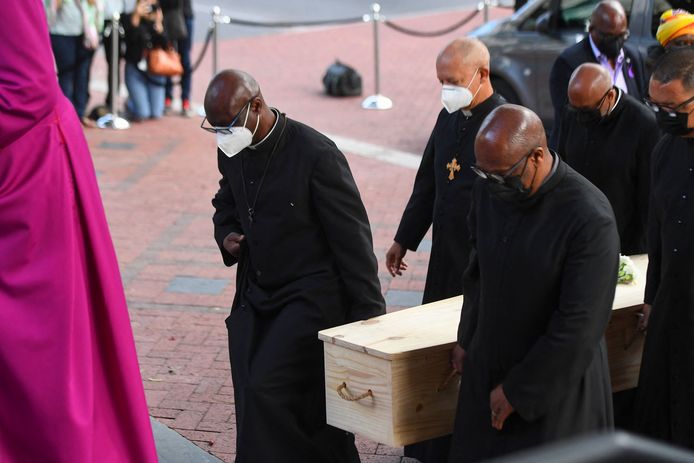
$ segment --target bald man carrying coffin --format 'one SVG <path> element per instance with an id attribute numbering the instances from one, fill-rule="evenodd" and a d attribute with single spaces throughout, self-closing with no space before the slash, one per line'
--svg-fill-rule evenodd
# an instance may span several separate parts
<path id="1" fill-rule="evenodd" d="M 477 163 L 472 169 L 482 178 L 474 184 L 470 217 L 472 254 L 463 285 L 464 302 L 458 334 L 458 343 L 452 352 L 452 364 L 462 375 L 450 463 L 475 462 L 582 433 L 610 429 L 613 425 L 610 382 L 604 333 L 610 316 L 615 291 L 619 253 L 619 240 L 612 209 L 605 195 L 548 149 L 544 129 L 537 115 L 528 109 L 513 105 L 504 105 L 493 111 L 483 122 L 475 142 Z"/>

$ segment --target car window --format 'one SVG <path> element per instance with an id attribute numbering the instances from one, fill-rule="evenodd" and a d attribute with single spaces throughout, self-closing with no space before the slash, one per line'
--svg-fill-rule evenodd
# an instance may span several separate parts
<path id="1" fill-rule="evenodd" d="M 597 0 L 561 0 L 561 12 L 560 16 L 559 27 L 565 29 L 575 29 L 586 30 L 590 19 L 591 14 L 598 2 Z M 624 8 L 628 18 L 630 18 L 633 0 L 620 0 Z"/>
<path id="2" fill-rule="evenodd" d="M 670 9 L 683 9 L 694 13 L 694 4 L 692 1 L 684 0 L 654 0 L 652 21 L 651 26 L 651 32 L 653 37 L 655 37 L 656 32 L 660 24 L 660 17 L 662 13 Z"/>
<path id="3" fill-rule="evenodd" d="M 586 31 L 592 11 L 600 0 L 561 0 L 559 17 L 557 23 L 557 27 L 561 30 L 567 30 Z M 519 29 L 523 31 L 535 31 L 537 19 L 549 10 L 549 1 L 546 1 L 529 17 L 522 23 Z M 625 9 L 628 18 L 630 18 L 633 0 L 620 0 Z M 668 0 L 654 0 L 659 1 L 667 3 Z M 683 1 L 681 0 L 669 0 L 672 1 Z M 665 11 L 666 8 L 661 11 Z"/>
<path id="4" fill-rule="evenodd" d="M 589 18 L 597 2 L 594 0 L 562 0 L 561 3 L 560 17 L 559 24 L 562 29 L 584 29 L 587 21 Z"/>
<path id="5" fill-rule="evenodd" d="M 536 23 L 538 18 L 544 14 L 549 10 L 549 1 L 546 1 L 532 13 L 532 15 L 525 19 L 518 29 L 521 31 L 529 32 L 536 30 Z"/>

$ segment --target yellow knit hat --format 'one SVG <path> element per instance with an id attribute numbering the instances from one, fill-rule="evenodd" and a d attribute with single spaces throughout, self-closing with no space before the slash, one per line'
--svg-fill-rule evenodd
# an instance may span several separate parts
<path id="1" fill-rule="evenodd" d="M 664 12 L 660 18 L 660 25 L 656 34 L 656 39 L 665 47 L 669 42 L 678 37 L 685 35 L 694 35 L 694 15 L 684 10 L 678 9 L 674 10 L 672 9 Z"/>

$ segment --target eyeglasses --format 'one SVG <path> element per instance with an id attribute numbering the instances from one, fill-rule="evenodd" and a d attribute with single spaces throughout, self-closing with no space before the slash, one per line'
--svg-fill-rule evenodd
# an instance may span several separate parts
<path id="1" fill-rule="evenodd" d="M 505 184 L 513 172 L 525 161 L 525 164 L 520 175 L 521 177 L 527 167 L 527 162 L 530 156 L 540 147 L 538 145 L 525 155 L 509 169 L 504 174 L 499 174 L 487 172 L 475 165 L 470 166 L 471 170 L 481 178 L 491 181 L 501 185 Z"/>
<path id="2" fill-rule="evenodd" d="M 603 32 L 597 29 L 593 29 L 598 37 L 602 40 L 607 40 L 612 39 L 614 40 L 622 38 L 625 42 L 630 36 L 630 32 L 631 31 L 627 30 L 623 33 L 619 34 L 612 34 Z"/>
<path id="3" fill-rule="evenodd" d="M 211 133 L 230 134 L 232 133 L 232 128 L 237 122 L 243 111 L 248 108 L 250 111 L 250 105 L 254 98 L 257 97 L 252 97 L 241 109 L 234 117 L 231 122 L 227 127 L 220 127 L 211 125 L 206 116 L 203 120 L 200 127 L 205 130 Z"/>
<path id="4" fill-rule="evenodd" d="M 659 104 L 653 101 L 649 97 L 644 98 L 644 103 L 652 110 L 657 113 L 661 111 L 671 117 L 676 117 L 677 110 L 682 108 L 686 106 L 690 103 L 694 101 L 694 95 L 683 102 L 678 104 L 672 108 L 665 106 Z"/>
<path id="5" fill-rule="evenodd" d="M 605 99 L 612 89 L 613 88 L 609 88 L 605 93 L 594 107 L 589 109 L 594 110 L 599 109 L 602 105 Z M 585 108 L 580 108 L 573 105 L 569 103 L 568 108 L 572 110 L 577 112 L 584 111 L 587 109 Z"/>
<path id="6" fill-rule="evenodd" d="M 691 35 L 684 36 L 673 39 L 667 44 L 666 48 L 670 49 L 675 48 L 690 47 L 694 46 L 694 37 Z"/>

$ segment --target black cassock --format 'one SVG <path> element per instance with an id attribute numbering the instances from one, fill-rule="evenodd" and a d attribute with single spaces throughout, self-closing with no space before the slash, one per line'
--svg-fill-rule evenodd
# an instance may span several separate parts
<path id="1" fill-rule="evenodd" d="M 433 223 L 431 251 L 423 300 L 426 303 L 462 294 L 462 275 L 467 265 L 470 250 L 467 220 L 470 204 L 470 193 L 476 176 L 469 167 L 475 163 L 474 150 L 474 140 L 485 117 L 495 108 L 505 103 L 501 97 L 495 94 L 471 110 L 470 117 L 459 111 L 449 114 L 445 109 L 441 111 L 426 147 L 416 176 L 412 193 L 401 220 L 394 240 L 410 250 L 415 251 L 428 230 Z M 450 172 L 447 167 L 455 157 L 459 170 L 453 172 L 454 180 L 449 180 Z"/>
<path id="2" fill-rule="evenodd" d="M 381 293 L 368 218 L 346 159 L 331 141 L 314 130 L 282 115 L 267 139 L 255 149 L 248 148 L 230 159 L 218 150 L 219 169 L 222 175 L 219 190 L 213 201 L 215 237 L 227 267 L 237 262 L 221 245 L 230 231 L 245 235 L 237 273 L 236 294 L 227 323 L 236 408 L 237 462 L 359 462 L 353 435 L 326 425 L 323 353 L 317 334 L 319 330 L 386 313 Z"/>
<path id="3" fill-rule="evenodd" d="M 444 108 L 440 113 L 426 147 L 416 176 L 412 193 L 402 217 L 394 240 L 412 251 L 416 250 L 429 228 L 433 224 L 431 251 L 422 303 L 427 303 L 459 295 L 462 291 L 462 275 L 468 263 L 470 249 L 467 216 L 469 212 L 471 189 L 476 177 L 469 166 L 475 163 L 474 150 L 474 141 L 482 122 L 491 111 L 505 102 L 502 97 L 494 94 L 470 111 L 468 116 L 462 110 L 449 114 Z M 405 456 L 418 458 L 422 463 L 437 463 L 446 459 L 450 444 L 450 435 L 405 447 Z M 459 170 L 451 172 L 448 167 L 454 168 L 454 157 Z M 448 179 L 452 172 L 453 180 Z"/>
<path id="4" fill-rule="evenodd" d="M 694 448 L 694 328 L 694 139 L 665 135 L 653 152 L 651 202 L 651 212 L 649 220 L 649 263 L 645 296 L 645 302 L 652 305 L 645 343 L 637 393 L 636 430 L 652 437 L 666 440 L 685 447 Z"/>
<path id="5" fill-rule="evenodd" d="M 642 254 L 646 252 L 646 234 L 648 211 L 650 176 L 650 154 L 660 138 L 660 133 L 652 111 L 629 95 L 619 90 L 620 95 L 618 104 L 611 113 L 595 125 L 587 127 L 577 122 L 575 112 L 565 111 L 562 119 L 557 151 L 568 164 L 600 189 L 607 197 L 613 208 L 620 237 L 621 253 L 627 255 Z"/>
<path id="6" fill-rule="evenodd" d="M 535 195 L 521 203 L 504 201 L 492 196 L 486 182 L 478 180 L 473 191 L 473 204 L 470 217 L 473 250 L 464 281 L 464 302 L 457 342 L 468 352 L 464 361 L 450 463 L 473 462 L 586 432 L 608 429 L 613 425 L 610 382 L 604 333 L 611 313 L 617 277 L 619 241 L 613 214 L 608 201 L 600 191 L 555 156 L 556 170 Z M 500 383 L 514 410 L 500 432 L 491 427 L 490 393 Z"/>

